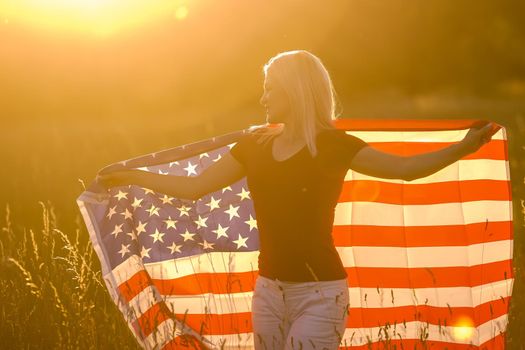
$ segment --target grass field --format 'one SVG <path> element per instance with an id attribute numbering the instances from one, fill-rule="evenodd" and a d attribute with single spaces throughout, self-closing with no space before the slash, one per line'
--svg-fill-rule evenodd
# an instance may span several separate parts
<path id="1" fill-rule="evenodd" d="M 0 349 L 135 349 L 139 348 L 116 306 L 109 297 L 100 273 L 100 265 L 75 202 L 76 197 L 83 191 L 82 182 L 91 181 L 97 170 L 110 163 L 149 152 L 209 137 L 205 134 L 181 132 L 175 136 L 166 131 L 159 131 L 154 135 L 148 135 L 150 141 L 135 142 L 142 131 L 139 126 L 132 130 L 113 127 L 102 130 L 94 130 L 70 123 L 62 126 L 42 125 L 32 129 L 27 126 L 20 127 L 18 136 L 6 135 L 2 146 L 11 150 L 6 156 L 12 172 L 4 174 L 6 188 L 0 214 Z M 513 181 L 515 242 L 514 246 L 515 280 L 510 312 L 510 321 L 506 337 L 509 349 L 523 349 L 525 342 L 525 317 L 522 313 L 525 309 L 524 268 L 523 202 L 525 198 L 523 188 L 523 144 L 520 138 L 525 132 L 520 120 L 508 121 L 511 161 Z M 21 140 L 26 139 L 45 146 L 35 148 Z M 423 339 L 420 348 L 426 348 Z"/>

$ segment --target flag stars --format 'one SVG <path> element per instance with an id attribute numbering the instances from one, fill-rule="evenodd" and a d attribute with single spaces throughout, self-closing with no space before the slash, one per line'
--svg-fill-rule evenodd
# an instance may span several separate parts
<path id="1" fill-rule="evenodd" d="M 139 222 L 136 228 L 136 232 L 137 238 L 142 232 L 146 232 L 145 227 L 148 223 L 149 222 L 142 223 L 139 219 Z"/>
<path id="2" fill-rule="evenodd" d="M 202 243 L 199 242 L 198 244 L 202 246 L 204 250 L 207 249 L 214 249 L 213 247 L 214 243 L 208 242 L 205 240 L 204 239 Z"/>
<path id="3" fill-rule="evenodd" d="M 159 207 L 155 207 L 152 203 L 150 208 L 145 211 L 148 211 L 150 216 L 150 217 L 154 215 L 159 216 L 160 216 L 158 212 L 160 208 Z"/>
<path id="4" fill-rule="evenodd" d="M 129 236 L 131 240 L 137 240 L 137 237 L 133 230 L 130 231 L 125 234 Z"/>
<path id="5" fill-rule="evenodd" d="M 141 207 L 141 203 L 143 200 L 144 199 L 139 199 L 135 197 L 134 198 L 134 202 L 130 205 L 135 209 L 136 211 L 136 209 Z"/>
<path id="6" fill-rule="evenodd" d="M 176 223 L 179 221 L 175 220 L 172 220 L 170 215 L 167 220 L 163 220 L 167 227 L 165 228 L 168 229 L 171 227 L 175 229 L 176 229 Z"/>
<path id="7" fill-rule="evenodd" d="M 116 200 L 127 199 L 127 194 L 129 193 L 125 192 L 122 192 L 124 191 L 119 190 L 117 194 L 112 197 L 114 197 L 118 199 Z"/>
<path id="8" fill-rule="evenodd" d="M 146 248 L 143 246 L 142 245 L 142 249 L 140 253 L 141 254 L 141 258 L 142 258 L 146 257 L 151 258 L 149 254 L 149 251 L 153 248 Z"/>
<path id="9" fill-rule="evenodd" d="M 241 248 L 239 247 L 244 247 L 248 248 L 246 244 L 246 240 L 247 241 L 249 237 L 248 236 L 243 238 L 239 233 L 238 239 L 233 241 L 233 242 L 237 244 L 237 249 Z"/>
<path id="10" fill-rule="evenodd" d="M 251 232 L 253 228 L 257 229 L 257 221 L 253 218 L 251 214 L 250 215 L 250 219 L 247 221 L 244 222 L 249 225 L 250 229 L 250 233 Z"/>
<path id="11" fill-rule="evenodd" d="M 179 165 L 179 162 L 177 161 L 173 162 L 170 162 L 169 165 L 170 168 L 175 165 Z"/>
<path id="12" fill-rule="evenodd" d="M 191 233 L 186 229 L 184 234 L 179 234 L 184 238 L 184 242 L 186 242 L 188 240 L 194 240 L 193 237 L 195 234 L 196 233 Z"/>
<path id="13" fill-rule="evenodd" d="M 214 159 L 212 159 L 213 162 L 217 162 L 218 161 L 222 158 L 220 154 Z"/>
<path id="14" fill-rule="evenodd" d="M 207 227 L 206 222 L 209 219 L 207 218 L 203 218 L 199 215 L 197 220 L 194 220 L 194 221 L 197 225 L 197 229 L 200 229 L 202 227 Z"/>
<path id="15" fill-rule="evenodd" d="M 215 230 L 213 230 L 211 231 L 217 234 L 217 239 L 221 238 L 219 237 L 224 237 L 228 238 L 228 234 L 227 236 L 226 231 L 230 228 L 228 227 L 224 227 L 224 228 L 219 224 L 218 223 L 218 228 Z"/>
<path id="16" fill-rule="evenodd" d="M 245 199 L 250 199 L 250 191 L 246 191 L 244 187 L 242 187 L 241 192 L 236 194 L 236 195 L 240 196 L 240 199 L 241 201 Z"/>
<path id="17" fill-rule="evenodd" d="M 227 191 L 232 191 L 232 190 L 231 186 L 226 186 L 228 187 L 224 187 L 222 190 L 222 194 L 223 193 Z"/>
<path id="18" fill-rule="evenodd" d="M 153 190 L 146 188 L 141 187 L 144 191 L 146 196 L 148 193 L 153 194 L 154 192 Z"/>
<path id="19" fill-rule="evenodd" d="M 191 174 L 193 174 L 197 175 L 197 172 L 195 170 L 197 166 L 197 164 L 194 165 L 190 162 L 188 162 L 188 166 L 186 168 L 182 168 L 187 171 L 187 176 L 191 176 Z"/>
<path id="20" fill-rule="evenodd" d="M 110 221 L 112 217 L 115 213 L 116 215 L 116 204 L 114 207 L 110 208 L 108 214 L 106 216 Z"/>
<path id="21" fill-rule="evenodd" d="M 117 252 L 120 253 L 121 253 L 121 257 L 124 257 L 125 254 L 130 252 L 129 248 L 130 244 L 124 245 L 125 244 L 121 244 L 121 250 Z"/>
<path id="22" fill-rule="evenodd" d="M 210 207 L 210 211 L 211 211 L 216 208 L 220 208 L 219 203 L 221 200 L 222 199 L 215 200 L 213 196 L 212 195 L 210 202 L 205 204 Z"/>
<path id="23" fill-rule="evenodd" d="M 176 252 L 181 253 L 180 247 L 181 249 L 182 245 L 178 245 L 173 242 L 172 245 L 167 247 L 169 250 L 170 248 L 171 254 L 174 254 Z"/>
<path id="24" fill-rule="evenodd" d="M 173 204 L 172 201 L 175 198 L 171 197 L 170 197 L 165 194 L 161 199 L 163 204 L 168 204 L 166 203 Z"/>
<path id="25" fill-rule="evenodd" d="M 180 213 L 179 215 L 180 217 L 184 216 L 184 215 L 189 217 L 188 211 L 189 213 L 190 208 L 185 206 L 186 205 L 182 205 L 182 206 L 176 208 L 178 209 Z"/>
<path id="26" fill-rule="evenodd" d="M 153 242 L 154 243 L 158 241 L 159 241 L 163 243 L 163 236 L 166 234 L 161 232 L 156 228 L 155 231 L 155 233 L 149 235 L 154 239 Z"/>
<path id="27" fill-rule="evenodd" d="M 209 154 L 205 152 L 206 153 L 203 153 L 199 155 L 199 159 L 202 159 L 204 157 L 208 157 L 209 159 Z"/>
<path id="28" fill-rule="evenodd" d="M 233 217 L 240 217 L 238 213 L 239 207 L 240 206 L 237 206 L 235 207 L 230 204 L 228 210 L 225 210 L 225 213 L 229 214 L 229 220 L 232 220 Z"/>
<path id="29" fill-rule="evenodd" d="M 121 225 L 115 225 L 114 230 L 110 233 L 116 237 L 113 238 L 117 238 L 118 234 L 123 232 L 122 228 L 123 224 L 119 224 Z"/>
<path id="30" fill-rule="evenodd" d="M 124 220 L 129 219 L 133 220 L 132 219 L 132 214 L 126 207 L 125 211 L 120 213 L 120 214 L 124 216 Z"/>

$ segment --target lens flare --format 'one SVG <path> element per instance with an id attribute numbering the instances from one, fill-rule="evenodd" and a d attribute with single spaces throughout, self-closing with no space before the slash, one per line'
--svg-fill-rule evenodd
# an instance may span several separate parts
<path id="1" fill-rule="evenodd" d="M 42 0 L 38 1 L 24 0 L 0 2 L 0 17 L 6 23 L 21 24 L 25 26 L 62 33 L 78 33 L 91 34 L 97 36 L 106 36 L 135 28 L 159 19 L 168 19 L 172 16 L 179 20 L 186 18 L 188 14 L 188 8 L 185 0 L 151 0 L 147 1 L 137 0 Z"/>
<path id="2" fill-rule="evenodd" d="M 457 322 L 453 326 L 453 332 L 455 340 L 465 341 L 469 341 L 472 337 L 474 333 L 475 328 L 474 327 L 474 323 L 470 317 L 463 316 L 463 317 L 458 318 Z"/>

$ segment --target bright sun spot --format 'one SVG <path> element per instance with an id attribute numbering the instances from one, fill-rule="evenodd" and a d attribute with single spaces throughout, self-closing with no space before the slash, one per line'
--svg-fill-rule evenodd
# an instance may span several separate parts
<path id="1" fill-rule="evenodd" d="M 135 28 L 147 23 L 163 18 L 167 19 L 171 16 L 178 20 L 184 20 L 188 14 L 187 0 L 59 0 L 12 0 L 10 1 L 0 1 L 0 16 L 5 24 L 18 23 L 35 27 L 64 32 L 78 32 L 103 36 L 107 36 L 128 29 Z"/>
<path id="2" fill-rule="evenodd" d="M 469 317 L 463 317 L 457 320 L 459 321 L 454 325 L 453 331 L 455 339 L 463 341 L 468 341 L 472 338 L 474 331 L 474 325 L 472 321 Z"/>

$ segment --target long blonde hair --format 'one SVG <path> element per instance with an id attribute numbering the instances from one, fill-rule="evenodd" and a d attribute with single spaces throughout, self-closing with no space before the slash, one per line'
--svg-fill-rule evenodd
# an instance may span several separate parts
<path id="1" fill-rule="evenodd" d="M 286 127 L 291 129 L 292 135 L 304 138 L 307 146 L 313 157 L 317 154 L 317 148 L 315 142 L 317 133 L 325 129 L 335 129 L 334 121 L 340 114 L 335 112 L 338 105 L 337 96 L 328 72 L 319 58 L 306 50 L 293 50 L 279 53 L 273 57 L 263 66 L 265 77 L 271 68 L 271 74 L 283 88 L 287 95 L 290 107 L 291 122 Z M 254 125 L 249 128 L 249 132 L 254 132 L 260 135 L 258 142 L 266 142 L 283 131 L 284 123 L 272 124 L 267 123 L 260 125 Z"/>

